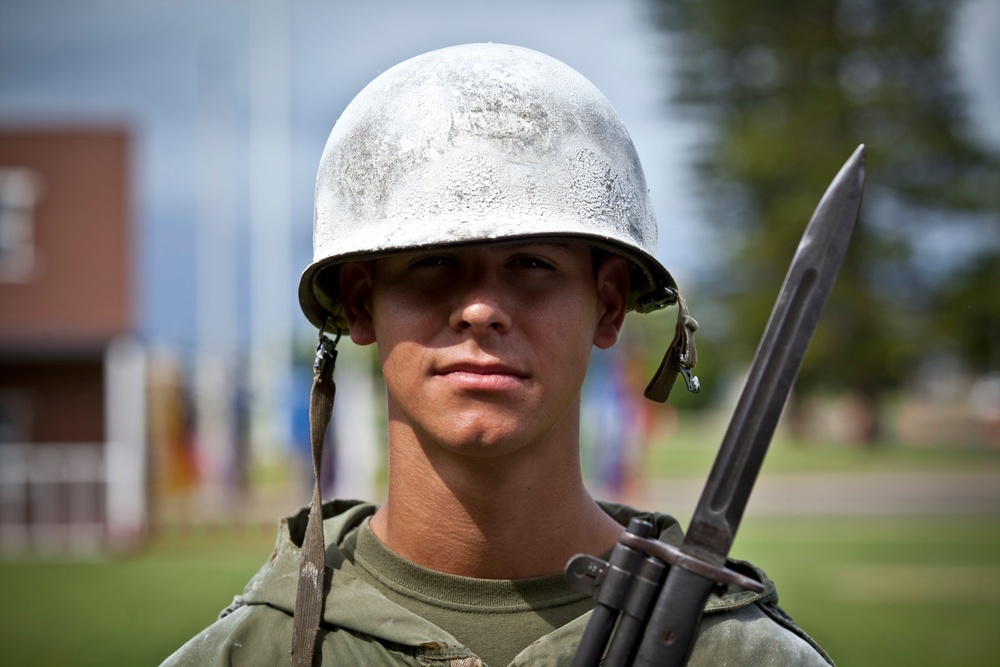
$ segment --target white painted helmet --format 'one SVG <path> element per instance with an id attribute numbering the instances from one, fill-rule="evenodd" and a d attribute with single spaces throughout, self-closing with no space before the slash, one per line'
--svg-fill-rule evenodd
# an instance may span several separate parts
<path id="1" fill-rule="evenodd" d="M 319 328 L 331 333 L 347 329 L 338 297 L 336 266 L 343 261 L 372 258 L 395 250 L 528 237 L 574 237 L 625 256 L 633 267 L 628 307 L 642 313 L 680 302 L 673 278 L 654 256 L 658 234 L 642 166 L 627 130 L 607 98 L 581 74 L 559 61 L 531 49 L 499 44 L 469 44 L 429 52 L 392 67 L 364 88 L 342 113 L 326 143 L 317 175 L 314 218 L 314 260 L 300 278 L 299 300 L 306 317 Z"/>

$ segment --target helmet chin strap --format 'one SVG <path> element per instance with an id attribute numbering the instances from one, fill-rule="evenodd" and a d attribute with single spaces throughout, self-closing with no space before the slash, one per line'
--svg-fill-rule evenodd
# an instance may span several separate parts
<path id="1" fill-rule="evenodd" d="M 320 474 L 325 433 L 332 415 L 335 392 L 333 373 L 337 355 L 336 345 L 340 338 L 340 329 L 334 339 L 327 337 L 325 325 L 320 332 L 314 365 L 314 379 L 310 399 L 310 427 L 314 485 L 308 520 L 301 552 L 299 575 L 293 621 L 291 658 L 293 667 L 311 667 L 315 644 L 323 611 L 325 577 L 325 543 L 322 525 L 323 520 L 320 481 Z"/>
<path id="2" fill-rule="evenodd" d="M 700 392 L 700 381 L 692 372 L 698 362 L 694 334 L 699 325 L 690 315 L 685 301 L 678 291 L 673 290 L 678 307 L 678 314 L 674 337 L 670 344 L 660 365 L 643 393 L 647 398 L 661 403 L 666 401 L 675 382 L 678 373 L 683 374 L 688 390 L 692 393 Z"/>

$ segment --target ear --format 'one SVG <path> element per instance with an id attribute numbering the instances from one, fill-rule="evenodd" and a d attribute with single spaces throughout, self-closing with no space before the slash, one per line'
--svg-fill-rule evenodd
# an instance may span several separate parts
<path id="1" fill-rule="evenodd" d="M 628 293 L 630 282 L 630 273 L 628 261 L 621 256 L 612 254 L 605 258 L 597 270 L 596 282 L 599 306 L 599 319 L 595 330 L 594 345 L 602 349 L 610 348 L 617 342 L 627 309 Z"/>
<path id="2" fill-rule="evenodd" d="M 376 341 L 371 308 L 373 261 L 364 262 L 345 262 L 339 268 L 338 280 L 340 300 L 348 324 L 351 340 L 358 345 L 369 345 Z"/>

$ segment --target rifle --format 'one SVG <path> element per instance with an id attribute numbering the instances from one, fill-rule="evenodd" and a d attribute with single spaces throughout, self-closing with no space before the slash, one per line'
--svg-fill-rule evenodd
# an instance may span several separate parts
<path id="1" fill-rule="evenodd" d="M 858 215 L 863 189 L 866 152 L 862 144 L 845 163 L 822 197 L 802 237 L 770 317 L 707 482 L 680 549 L 656 540 L 650 523 L 635 518 L 622 534 L 607 562 L 583 553 L 572 558 L 565 568 L 566 579 L 575 589 L 595 596 L 595 608 L 572 663 L 573 667 L 594 667 L 604 656 L 604 667 L 680 667 L 686 663 L 696 639 L 705 602 L 714 589 L 734 584 L 758 593 L 764 590 L 758 582 L 726 567 L 726 559 L 779 418 L 844 257 Z"/>

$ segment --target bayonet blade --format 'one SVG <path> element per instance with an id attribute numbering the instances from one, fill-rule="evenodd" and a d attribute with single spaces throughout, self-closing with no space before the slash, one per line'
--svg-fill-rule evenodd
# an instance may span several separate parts
<path id="1" fill-rule="evenodd" d="M 770 441 L 844 257 L 858 214 L 863 191 L 866 151 L 862 144 L 845 163 L 820 201 L 802 237 L 762 337 L 709 478 L 679 551 L 715 567 L 724 565 Z M 673 566 L 649 622 L 635 665 L 683 665 L 690 651 L 705 602 L 714 582 L 686 567 Z"/>

